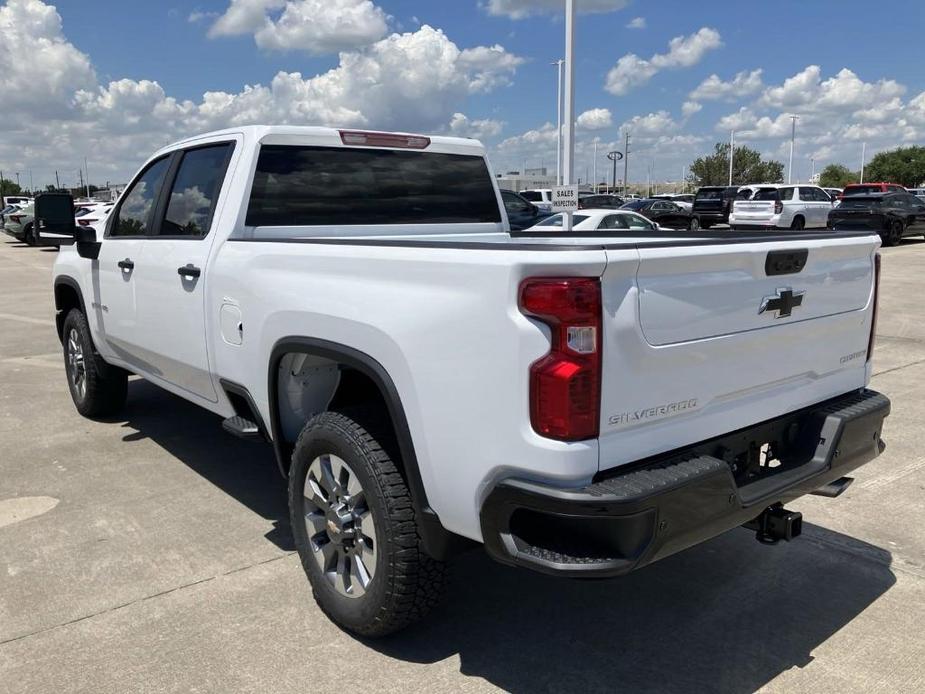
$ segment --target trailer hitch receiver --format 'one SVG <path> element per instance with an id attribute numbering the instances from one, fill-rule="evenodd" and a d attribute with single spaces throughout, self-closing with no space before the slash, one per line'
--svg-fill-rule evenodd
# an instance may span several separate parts
<path id="1" fill-rule="evenodd" d="M 776 544 L 781 540 L 789 541 L 799 536 L 802 531 L 802 513 L 786 510 L 782 504 L 776 504 L 767 508 L 755 519 L 743 526 L 756 531 L 756 539 L 763 544 Z"/>

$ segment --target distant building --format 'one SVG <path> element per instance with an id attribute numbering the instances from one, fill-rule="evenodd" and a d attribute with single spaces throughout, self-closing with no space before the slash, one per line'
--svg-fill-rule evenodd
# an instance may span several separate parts
<path id="1" fill-rule="evenodd" d="M 556 185 L 556 177 L 545 174 L 535 175 L 530 174 L 530 169 L 526 175 L 514 174 L 498 175 L 498 184 L 500 188 L 516 192 L 520 192 L 526 190 L 551 188 Z M 545 168 L 541 170 L 545 172 Z"/>

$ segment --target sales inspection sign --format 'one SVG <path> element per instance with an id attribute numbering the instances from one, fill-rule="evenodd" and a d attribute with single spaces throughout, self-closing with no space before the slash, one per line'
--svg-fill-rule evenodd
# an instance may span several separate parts
<path id="1" fill-rule="evenodd" d="M 575 212 L 578 210 L 579 190 L 578 185 L 570 185 L 566 186 L 552 187 L 552 211 L 557 213 L 566 212 Z"/>

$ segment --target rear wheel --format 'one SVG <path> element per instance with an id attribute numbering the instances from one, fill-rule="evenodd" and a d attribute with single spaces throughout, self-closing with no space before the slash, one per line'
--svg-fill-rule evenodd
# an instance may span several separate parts
<path id="1" fill-rule="evenodd" d="M 698 221 L 700 225 L 703 229 L 709 229 L 712 225 L 712 223 L 708 221 L 701 221 L 698 217 Z"/>
<path id="2" fill-rule="evenodd" d="M 33 233 L 33 224 L 29 224 L 24 227 L 23 242 L 31 246 L 35 245 L 36 243 Z"/>
<path id="3" fill-rule="evenodd" d="M 699 221 L 697 217 L 691 217 L 688 225 L 688 229 L 692 231 L 696 231 L 700 229 L 700 225 Z"/>
<path id="4" fill-rule="evenodd" d="M 883 245 L 890 247 L 899 245 L 902 239 L 904 231 L 904 227 L 902 221 L 896 220 L 891 223 L 889 230 L 882 236 Z"/>
<path id="5" fill-rule="evenodd" d="M 805 226 L 805 221 L 803 217 L 798 215 L 792 221 L 790 229 L 796 231 L 800 231 L 804 230 Z"/>
<path id="6" fill-rule="evenodd" d="M 393 633 L 424 617 L 441 600 L 445 579 L 445 565 L 424 553 L 417 527 L 410 492 L 401 474 L 382 444 L 392 438 L 375 414 L 325 412 L 306 423 L 293 452 L 289 483 L 289 500 L 293 537 L 317 604 L 329 618 L 344 629 L 363 636 L 378 637 Z"/>
<path id="7" fill-rule="evenodd" d="M 85 315 L 78 309 L 72 309 L 65 319 L 63 330 L 63 347 L 68 385 L 75 407 L 81 415 L 92 418 L 114 414 L 124 407 L 127 393 L 127 372 L 106 363 L 95 350 Z"/>

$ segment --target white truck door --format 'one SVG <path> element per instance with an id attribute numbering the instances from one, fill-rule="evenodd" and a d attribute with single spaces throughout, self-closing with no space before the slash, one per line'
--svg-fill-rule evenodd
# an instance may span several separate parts
<path id="1" fill-rule="evenodd" d="M 155 232 L 147 242 L 143 267 L 138 268 L 138 322 L 143 335 L 146 357 L 152 368 L 151 374 L 189 392 L 214 402 L 217 398 L 209 364 L 205 323 L 207 266 L 213 235 L 209 233 L 234 143 L 224 142 L 189 149 L 177 155 L 168 178 L 170 188 L 162 203 L 163 211 L 158 217 Z"/>
<path id="2" fill-rule="evenodd" d="M 164 157 L 149 164 L 136 178 L 113 213 L 100 248 L 99 258 L 90 275 L 92 284 L 89 289 L 93 297 L 91 310 L 95 316 L 98 330 L 103 339 L 101 349 L 137 370 L 146 371 L 147 367 L 141 348 L 143 336 L 137 325 L 137 273 L 141 263 L 147 236 L 154 218 L 156 205 L 169 167 L 170 157 Z M 97 234 L 103 236 L 103 229 L 97 229 Z"/>

